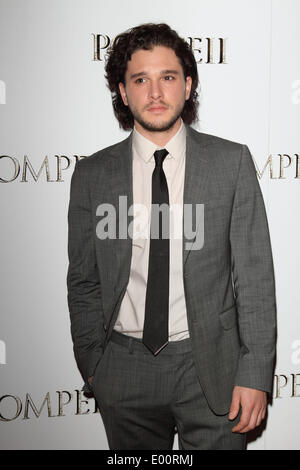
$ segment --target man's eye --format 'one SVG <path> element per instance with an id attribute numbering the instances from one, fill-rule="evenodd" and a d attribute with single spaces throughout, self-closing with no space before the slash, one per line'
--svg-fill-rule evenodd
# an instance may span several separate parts
<path id="1" fill-rule="evenodd" d="M 143 80 L 145 80 L 145 78 L 138 78 L 136 81 L 136 83 L 142 83 Z"/>
<path id="2" fill-rule="evenodd" d="M 172 76 L 165 76 L 165 79 L 169 79 L 167 80 L 170 81 L 174 79 L 174 77 Z"/>

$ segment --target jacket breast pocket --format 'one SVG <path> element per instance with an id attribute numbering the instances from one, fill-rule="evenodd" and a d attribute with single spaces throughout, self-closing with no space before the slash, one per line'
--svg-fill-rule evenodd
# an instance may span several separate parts
<path id="1" fill-rule="evenodd" d="M 237 325 L 237 309 L 235 303 L 234 305 L 225 310 L 220 313 L 219 314 L 220 323 L 225 330 L 228 330 L 232 328 L 236 325 Z"/>

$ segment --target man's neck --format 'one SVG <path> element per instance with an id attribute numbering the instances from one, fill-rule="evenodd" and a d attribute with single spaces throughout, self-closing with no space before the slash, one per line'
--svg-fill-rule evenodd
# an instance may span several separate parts
<path id="1" fill-rule="evenodd" d="M 179 118 L 175 123 L 169 130 L 161 132 L 157 132 L 149 131 L 147 130 L 138 123 L 135 120 L 135 127 L 138 132 L 146 138 L 157 145 L 163 147 L 167 144 L 172 137 L 177 133 L 180 128 L 181 124 L 181 118 Z"/>

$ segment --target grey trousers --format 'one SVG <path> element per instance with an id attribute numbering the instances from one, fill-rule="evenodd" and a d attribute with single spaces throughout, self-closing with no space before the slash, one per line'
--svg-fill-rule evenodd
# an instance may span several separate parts
<path id="1" fill-rule="evenodd" d="M 232 429 L 239 420 L 240 414 L 235 421 L 228 421 L 228 415 L 222 416 L 215 415 L 208 406 L 195 370 L 190 339 L 171 342 L 155 357 L 143 344 L 141 340 L 114 331 L 95 372 L 93 382 L 93 389 L 104 425 L 110 450 L 172 450 L 175 433 L 178 432 L 178 445 L 180 450 L 244 450 L 246 445 L 246 434 L 232 433 Z"/>

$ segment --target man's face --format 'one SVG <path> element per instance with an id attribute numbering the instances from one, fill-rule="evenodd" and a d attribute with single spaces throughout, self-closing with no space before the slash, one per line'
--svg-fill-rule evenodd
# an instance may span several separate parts
<path id="1" fill-rule="evenodd" d="M 127 64 L 127 68 L 125 76 L 125 85 L 119 82 L 119 88 L 124 104 L 129 107 L 134 117 L 136 128 L 140 126 L 150 132 L 162 132 L 171 128 L 179 119 L 186 101 L 190 95 L 192 81 L 191 77 L 184 78 L 183 70 L 179 60 L 173 49 L 162 46 L 156 46 L 151 50 L 138 50 L 132 54 L 131 60 Z"/>

